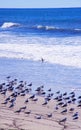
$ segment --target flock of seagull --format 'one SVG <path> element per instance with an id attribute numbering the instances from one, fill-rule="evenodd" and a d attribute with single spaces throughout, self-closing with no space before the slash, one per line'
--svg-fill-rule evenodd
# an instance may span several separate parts
<path id="1" fill-rule="evenodd" d="M 9 103 L 10 103 L 9 108 L 9 109 L 14 108 L 16 100 L 18 96 L 24 97 L 28 94 L 31 94 L 30 97 L 25 100 L 24 104 L 25 105 L 21 107 L 17 110 L 13 112 L 15 113 L 19 113 L 18 114 L 22 112 L 23 110 L 24 112 L 24 113 L 28 115 L 31 114 L 31 110 L 27 111 L 25 111 L 27 108 L 26 104 L 31 100 L 34 102 L 37 102 L 38 101 L 38 97 L 42 96 L 44 98 L 44 102 L 40 105 L 44 106 L 48 106 L 46 105 L 52 100 L 54 100 L 56 103 L 54 110 L 57 111 L 61 108 L 62 108 L 62 110 L 63 111 L 59 112 L 65 116 L 68 111 L 71 112 L 72 114 L 72 120 L 78 120 L 79 116 L 79 114 L 75 109 L 74 107 L 69 108 L 69 110 L 68 110 L 68 106 L 71 104 L 76 104 L 77 106 L 77 108 L 81 108 L 81 95 L 76 98 L 75 93 L 74 91 L 73 91 L 68 94 L 67 92 L 63 93 L 60 92 L 60 90 L 55 93 L 55 94 L 53 93 L 51 88 L 49 88 L 46 92 L 44 89 L 44 85 L 40 85 L 42 86 L 36 88 L 35 93 L 36 94 L 32 94 L 32 82 L 28 84 L 27 84 L 26 80 L 25 83 L 22 79 L 22 81 L 18 81 L 17 79 L 13 79 L 13 81 L 9 75 L 8 77 L 5 78 L 7 78 L 6 82 L 0 84 L 0 93 L 2 96 L 3 94 L 5 98 L 4 102 L 1 103 L 5 105 Z M 64 123 L 67 121 L 67 117 L 65 117 L 59 120 L 59 124 L 62 123 L 66 124 Z M 36 119 L 40 119 L 43 117 L 40 114 L 35 117 Z M 51 118 L 53 115 L 53 113 L 51 113 L 46 115 L 48 116 L 46 117 Z M 7 92 L 10 92 L 10 95 L 8 96 L 7 97 Z"/>

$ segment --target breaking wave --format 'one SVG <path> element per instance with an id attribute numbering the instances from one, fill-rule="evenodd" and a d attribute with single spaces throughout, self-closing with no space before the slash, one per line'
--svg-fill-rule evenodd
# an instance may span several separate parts
<path id="1" fill-rule="evenodd" d="M 36 25 L 38 26 L 33 26 L 33 28 L 40 29 L 40 30 L 53 31 L 66 32 L 81 32 L 81 28 L 64 28 L 51 26 L 49 26 L 45 25 L 47 26 L 40 25 Z"/>
<path id="2" fill-rule="evenodd" d="M 17 27 L 21 25 L 18 23 L 8 22 L 4 22 L 1 27 L 3 29 L 14 27 Z"/>

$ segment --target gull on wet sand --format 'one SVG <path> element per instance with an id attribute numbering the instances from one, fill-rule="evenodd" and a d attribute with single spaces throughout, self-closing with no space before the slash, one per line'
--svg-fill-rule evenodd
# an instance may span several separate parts
<path id="1" fill-rule="evenodd" d="M 68 120 L 67 119 L 66 117 L 62 119 L 58 122 L 60 123 L 64 123 Z"/>
<path id="2" fill-rule="evenodd" d="M 15 113 L 20 113 L 21 111 L 21 109 L 17 110 L 16 109 Z"/>
<path id="3" fill-rule="evenodd" d="M 62 111 L 61 110 L 61 114 L 63 114 L 67 113 L 67 109 L 66 109 Z"/>
<path id="4" fill-rule="evenodd" d="M 20 108 L 22 110 L 24 110 L 28 107 L 25 106 Z"/>
<path id="5" fill-rule="evenodd" d="M 30 111 L 26 111 L 25 114 L 29 115 L 31 113 L 31 109 Z"/>
<path id="6" fill-rule="evenodd" d="M 35 118 L 37 119 L 41 119 L 42 118 L 41 115 L 36 115 Z"/>
<path id="7" fill-rule="evenodd" d="M 46 115 L 48 116 L 46 117 L 51 118 L 52 117 L 52 113 Z"/>

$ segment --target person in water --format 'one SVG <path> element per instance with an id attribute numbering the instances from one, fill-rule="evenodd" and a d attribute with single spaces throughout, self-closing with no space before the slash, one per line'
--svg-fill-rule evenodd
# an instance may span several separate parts
<path id="1" fill-rule="evenodd" d="M 42 64 L 44 61 L 44 59 L 42 57 L 41 60 Z"/>

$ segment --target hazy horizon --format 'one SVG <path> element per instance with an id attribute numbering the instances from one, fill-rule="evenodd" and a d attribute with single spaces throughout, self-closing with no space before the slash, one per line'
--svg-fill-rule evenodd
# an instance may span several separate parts
<path id="1" fill-rule="evenodd" d="M 28 0 L 16 0 L 12 1 L 10 0 L 6 0 L 6 2 L 5 4 L 5 0 L 0 0 L 0 8 L 80 8 L 81 2 L 81 0 L 76 0 L 78 1 L 70 0 L 72 1 L 68 0 L 61 0 L 63 1 L 57 0 L 59 1 L 55 0 L 49 0 L 51 1 L 47 0 L 40 0 L 42 1 L 34 0 L 35 1 L 31 0 L 30 1 Z"/>

